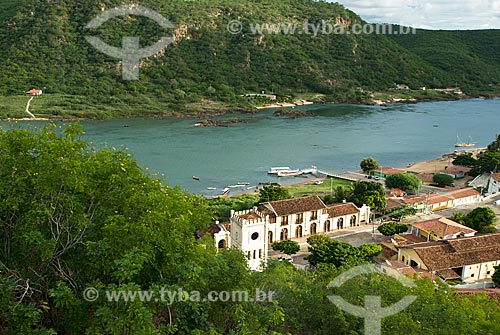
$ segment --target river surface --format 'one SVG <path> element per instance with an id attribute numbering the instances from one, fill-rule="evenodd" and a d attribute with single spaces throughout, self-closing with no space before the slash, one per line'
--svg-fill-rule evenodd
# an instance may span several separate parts
<path id="1" fill-rule="evenodd" d="M 271 166 L 289 166 L 293 168 L 306 168 L 314 165 L 323 170 L 341 173 L 349 171 L 359 170 L 359 161 L 366 156 L 374 157 L 382 166 L 406 167 L 408 163 L 435 158 L 454 150 L 458 135 L 464 143 L 471 139 L 479 148 L 488 145 L 500 131 L 500 99 L 484 100 L 474 99 L 449 102 L 428 102 L 409 105 L 375 106 L 343 105 L 314 105 L 299 107 L 312 113 L 314 117 L 291 119 L 275 118 L 272 110 L 265 110 L 253 115 L 235 114 L 217 119 L 238 117 L 247 121 L 224 127 L 201 128 L 192 126 L 196 120 L 171 118 L 163 120 L 142 119 L 81 122 L 86 133 L 85 138 L 96 144 L 128 148 L 141 166 L 148 167 L 150 171 L 164 174 L 168 185 L 178 185 L 191 192 L 209 196 L 219 194 L 222 189 L 239 182 L 250 183 L 248 188 L 261 182 L 273 181 L 285 184 L 305 180 L 291 177 L 279 178 L 266 175 Z M 215 186 L 215 191 L 206 189 Z"/>

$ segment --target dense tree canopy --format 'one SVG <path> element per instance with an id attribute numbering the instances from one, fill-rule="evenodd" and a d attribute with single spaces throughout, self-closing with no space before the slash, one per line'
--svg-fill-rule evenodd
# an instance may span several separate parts
<path id="1" fill-rule="evenodd" d="M 273 250 L 280 251 L 288 255 L 296 254 L 300 249 L 300 246 L 298 242 L 291 240 L 284 240 L 277 242 L 273 242 L 271 246 Z"/>
<path id="2" fill-rule="evenodd" d="M 363 172 L 368 173 L 370 173 L 375 170 L 379 168 L 379 166 L 376 160 L 370 157 L 368 157 L 361 160 L 360 165 L 361 168 Z"/>
<path id="3" fill-rule="evenodd" d="M 358 181 L 354 182 L 350 191 L 350 195 L 349 200 L 355 203 L 359 207 L 365 204 L 369 206 L 376 211 L 381 211 L 385 209 L 387 205 L 386 203 L 385 192 L 383 185 L 377 182 Z"/>
<path id="4" fill-rule="evenodd" d="M 407 225 L 394 222 L 390 221 L 392 222 L 387 222 L 381 225 L 376 229 L 385 236 L 393 236 L 396 234 L 404 233 L 408 230 L 408 226 Z"/>
<path id="5" fill-rule="evenodd" d="M 438 173 L 433 175 L 433 182 L 438 185 L 441 186 L 452 186 L 454 182 L 454 178 L 451 176 L 447 174 L 442 173 Z"/>
<path id="6" fill-rule="evenodd" d="M 282 200 L 290 199 L 292 197 L 291 196 L 286 188 L 280 186 L 268 185 L 259 190 L 259 203 L 266 202 Z"/>
<path id="7" fill-rule="evenodd" d="M 391 188 L 398 188 L 403 190 L 409 193 L 415 194 L 420 188 L 422 184 L 421 180 L 414 174 L 410 173 L 401 173 L 397 174 L 391 175 L 386 178 L 386 187 Z"/>

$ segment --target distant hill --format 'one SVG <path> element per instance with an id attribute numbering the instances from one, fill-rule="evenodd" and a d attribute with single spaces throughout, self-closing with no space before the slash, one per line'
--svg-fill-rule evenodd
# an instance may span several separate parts
<path id="1" fill-rule="evenodd" d="M 459 86 L 469 94 L 495 93 L 500 77 L 500 31 L 447 32 L 418 30 L 417 34 L 404 36 L 319 34 L 315 37 L 303 34 L 275 34 L 255 35 L 249 32 L 248 23 L 282 22 L 302 24 L 305 20 L 316 23 L 323 21 L 350 25 L 363 22 L 359 16 L 338 4 L 305 0 L 270 0 L 250 1 L 228 0 L 153 0 L 135 1 L 160 13 L 175 25 L 175 30 L 165 31 L 154 21 L 140 17 L 118 17 L 105 23 L 96 33 L 85 29 L 86 24 L 102 11 L 123 4 L 121 0 L 83 0 L 75 1 L 53 0 L 3 0 L 0 4 L 0 96 L 18 95 L 31 88 L 42 88 L 58 97 L 44 103 L 39 112 L 58 114 L 66 110 L 92 111 L 92 117 L 113 116 L 114 111 L 95 106 L 115 105 L 134 109 L 134 113 L 146 112 L 159 113 L 216 106 L 220 108 L 252 105 L 241 94 L 265 91 L 277 93 L 279 99 L 304 93 L 319 94 L 324 101 L 369 101 L 369 92 L 389 90 L 396 83 L 404 83 L 415 89 L 425 86 L 431 88 Z M 165 52 L 142 61 L 140 81 L 123 82 L 118 61 L 93 48 L 85 39 L 85 35 L 97 35 L 110 45 L 121 47 L 122 36 L 141 36 L 141 46 L 149 46 L 164 36 L 175 36 L 175 41 Z M 243 34 L 230 34 L 226 28 L 232 19 L 243 22 Z M 3 106 L 0 111 L 8 111 L 8 106 Z"/>

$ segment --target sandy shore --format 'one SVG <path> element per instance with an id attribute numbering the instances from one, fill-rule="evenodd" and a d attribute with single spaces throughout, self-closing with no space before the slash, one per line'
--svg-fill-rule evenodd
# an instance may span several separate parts
<path id="1" fill-rule="evenodd" d="M 302 101 L 297 101 L 293 103 L 281 103 L 269 104 L 264 106 L 256 107 L 256 109 L 262 110 L 260 109 L 279 108 L 295 107 L 299 106 L 315 104 L 313 102 L 304 100 L 300 100 Z"/>
<path id="2" fill-rule="evenodd" d="M 405 170 L 418 173 L 434 173 L 438 171 L 444 170 L 447 166 L 451 165 L 454 159 L 459 153 L 452 153 L 446 154 L 438 158 L 430 160 L 412 163 L 410 166 L 402 168 Z M 467 152 L 472 153 L 475 158 L 480 152 L 485 150 L 487 148 L 475 148 L 473 149 L 468 149 Z"/>

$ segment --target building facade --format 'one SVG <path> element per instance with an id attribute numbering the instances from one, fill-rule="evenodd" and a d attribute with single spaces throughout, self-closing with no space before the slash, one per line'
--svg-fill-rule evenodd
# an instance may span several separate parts
<path id="1" fill-rule="evenodd" d="M 368 222 L 370 217 L 370 208 L 366 205 L 361 208 L 356 207 L 353 203 L 345 203 L 326 206 L 317 195 L 301 198 L 270 202 L 264 203 L 249 210 L 235 212 L 231 210 L 231 246 L 240 250 L 247 256 L 249 267 L 254 270 L 261 270 L 267 262 L 268 251 L 271 243 L 282 240 L 295 239 L 322 233 L 326 233 L 360 225 Z"/>

